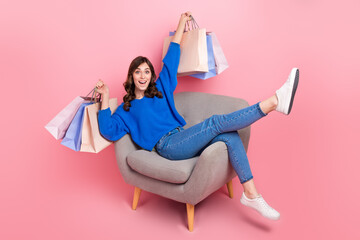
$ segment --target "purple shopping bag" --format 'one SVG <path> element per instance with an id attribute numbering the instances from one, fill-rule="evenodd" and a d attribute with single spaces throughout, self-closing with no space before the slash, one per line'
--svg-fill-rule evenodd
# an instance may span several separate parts
<path id="1" fill-rule="evenodd" d="M 213 48 L 212 36 L 207 34 L 206 37 L 207 45 L 208 61 L 208 65 L 209 71 L 207 72 L 190 75 L 192 77 L 198 78 L 204 80 L 217 75 Z"/>
<path id="2" fill-rule="evenodd" d="M 61 143 L 63 145 L 72 149 L 79 152 L 81 145 L 82 130 L 84 111 L 86 106 L 93 104 L 88 102 L 86 103 L 82 103 L 75 115 L 67 131 L 66 132 L 65 136 Z"/>

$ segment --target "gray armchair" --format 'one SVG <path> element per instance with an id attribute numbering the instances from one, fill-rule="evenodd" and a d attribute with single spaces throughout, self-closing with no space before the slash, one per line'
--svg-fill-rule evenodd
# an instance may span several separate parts
<path id="1" fill-rule="evenodd" d="M 135 210 L 140 197 L 141 189 L 179 202 L 186 203 L 188 220 L 188 227 L 191 232 L 193 230 L 194 212 L 194 206 L 227 183 L 230 198 L 233 198 L 232 180 L 236 175 L 228 159 L 227 148 L 224 142 L 217 142 L 207 147 L 199 156 L 189 159 L 177 161 L 172 161 L 162 157 L 154 151 L 151 152 L 143 150 L 134 143 L 129 135 L 126 135 L 115 143 L 115 150 L 117 162 L 121 173 L 126 183 L 133 185 L 135 189 L 132 208 Z M 248 106 L 248 103 L 244 100 L 236 98 L 212 94 L 195 92 L 182 92 L 175 95 L 175 104 L 178 111 L 185 119 L 187 123 L 185 129 L 198 123 L 215 114 L 222 114 L 229 113 Z M 238 131 L 238 132 L 247 151 L 250 134 L 250 126 Z"/>

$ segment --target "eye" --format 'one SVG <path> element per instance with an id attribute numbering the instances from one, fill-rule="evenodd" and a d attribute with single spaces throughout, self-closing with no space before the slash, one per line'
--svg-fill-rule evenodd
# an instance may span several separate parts
<path id="1" fill-rule="evenodd" d="M 149 71 L 144 72 L 147 74 L 148 74 L 151 72 Z"/>
<path id="2" fill-rule="evenodd" d="M 135 71 L 135 74 L 139 74 L 141 72 L 139 71 Z"/>

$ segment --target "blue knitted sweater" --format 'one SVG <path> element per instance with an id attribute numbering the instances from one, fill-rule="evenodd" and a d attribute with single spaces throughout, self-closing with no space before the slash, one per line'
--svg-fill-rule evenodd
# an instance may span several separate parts
<path id="1" fill-rule="evenodd" d="M 153 97 L 155 98 L 149 98 L 145 96 L 141 99 L 135 99 L 131 101 L 131 106 L 127 112 L 123 108 L 123 102 L 117 109 L 111 116 L 110 108 L 99 111 L 98 117 L 100 133 L 108 140 L 115 141 L 129 133 L 135 143 L 144 149 L 151 151 L 162 136 L 177 127 L 186 125 L 185 121 L 175 108 L 173 93 L 177 85 L 177 73 L 180 57 L 180 45 L 171 41 L 167 54 L 163 60 L 164 65 L 156 82 L 157 89 L 162 92 L 164 98 Z"/>

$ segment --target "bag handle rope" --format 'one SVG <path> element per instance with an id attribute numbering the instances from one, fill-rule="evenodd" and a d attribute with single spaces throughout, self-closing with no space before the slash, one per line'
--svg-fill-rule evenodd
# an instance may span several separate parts
<path id="1" fill-rule="evenodd" d="M 94 88 L 84 97 L 81 97 L 85 100 L 90 100 L 91 103 L 96 103 L 101 101 L 101 93 L 100 95 L 97 91 L 97 88 L 96 87 Z M 91 97 L 88 96 L 91 94 Z"/>

